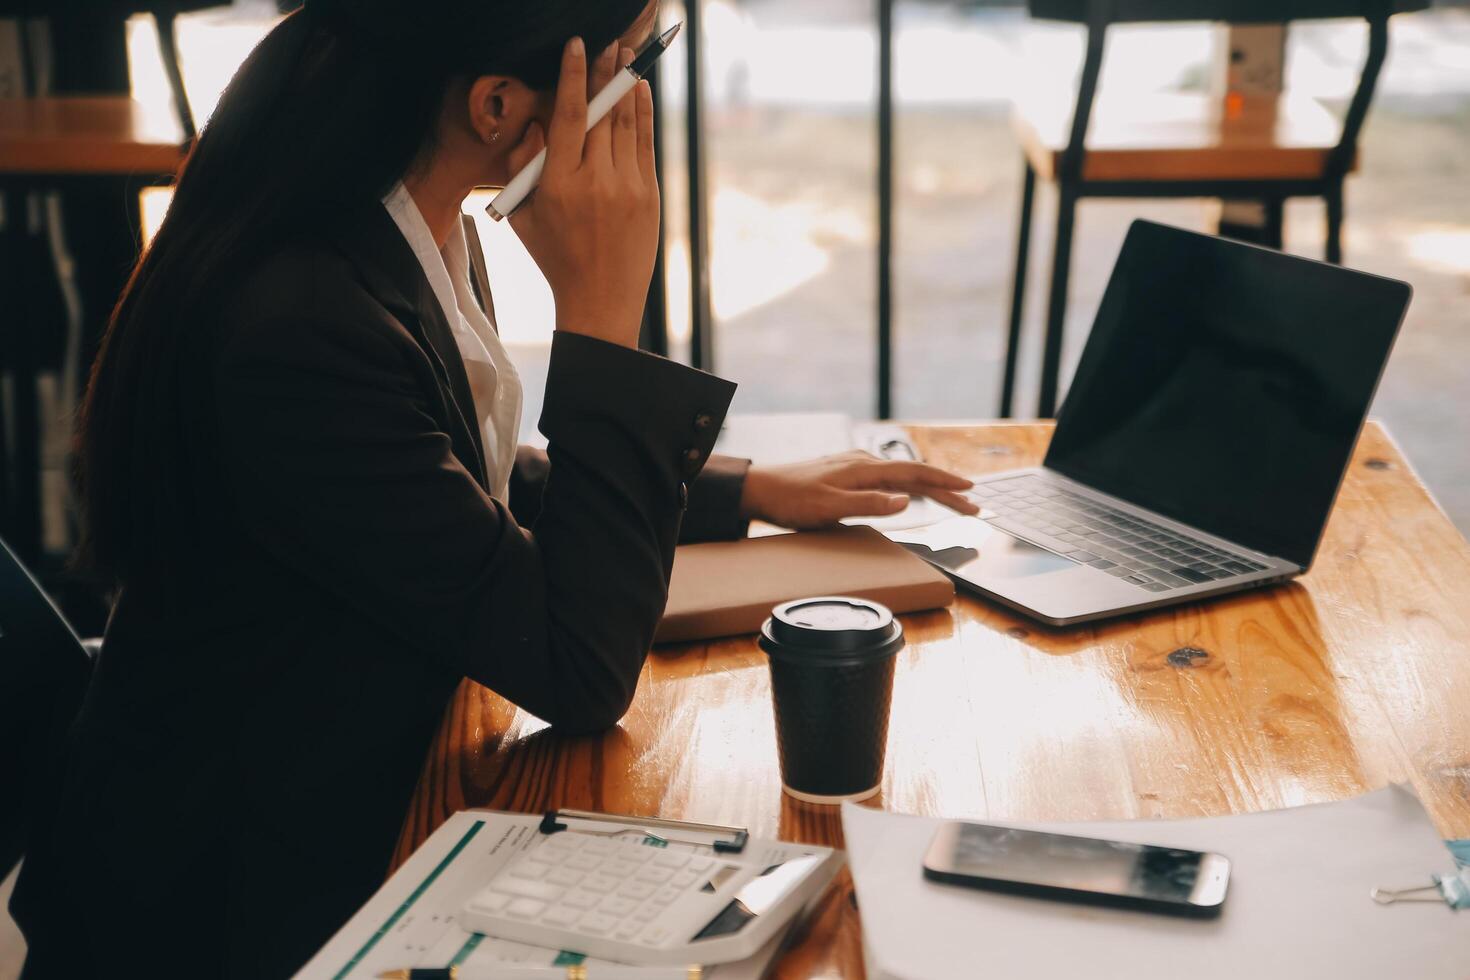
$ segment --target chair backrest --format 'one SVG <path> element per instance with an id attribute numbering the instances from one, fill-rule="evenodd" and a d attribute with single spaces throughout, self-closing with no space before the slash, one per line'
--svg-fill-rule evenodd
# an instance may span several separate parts
<path id="1" fill-rule="evenodd" d="M 1356 158 L 1357 142 L 1388 48 L 1387 20 L 1396 13 L 1427 9 L 1431 0 L 1026 0 L 1032 17 L 1069 21 L 1087 25 L 1088 37 L 1068 143 L 1057 169 L 1062 182 L 1077 182 L 1082 176 L 1086 135 L 1096 92 L 1106 32 L 1110 25 L 1129 22 L 1220 21 L 1235 23 L 1284 23 L 1296 20 L 1349 17 L 1366 19 L 1369 29 L 1369 45 L 1359 83 L 1346 111 L 1340 140 L 1327 159 L 1322 182 L 1341 181 Z"/>
<path id="2" fill-rule="evenodd" d="M 36 808 L 51 788 L 62 738 L 80 706 L 90 674 L 91 658 L 66 620 L 6 544 L 0 540 L 0 802 L 0 879 L 7 875 L 25 852 Z"/>

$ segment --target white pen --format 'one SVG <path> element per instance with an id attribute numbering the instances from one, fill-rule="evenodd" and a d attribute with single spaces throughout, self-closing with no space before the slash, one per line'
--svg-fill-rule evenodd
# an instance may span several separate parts
<path id="1" fill-rule="evenodd" d="M 658 37 L 649 40 L 637 54 L 629 65 L 616 73 L 614 77 L 588 104 L 587 125 L 588 132 L 609 113 L 625 95 L 635 87 L 669 46 L 682 27 L 682 21 Z M 487 213 L 496 221 L 500 221 L 514 213 L 540 182 L 546 159 L 546 150 L 542 149 L 496 196 L 487 207 Z"/>

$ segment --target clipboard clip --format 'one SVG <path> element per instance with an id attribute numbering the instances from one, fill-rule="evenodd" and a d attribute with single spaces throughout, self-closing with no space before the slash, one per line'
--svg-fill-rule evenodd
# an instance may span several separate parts
<path id="1" fill-rule="evenodd" d="M 1380 905 L 1389 905 L 1401 902 L 1443 903 L 1438 882 L 1429 885 L 1391 889 L 1383 887 L 1374 887 L 1370 893 L 1371 898 Z"/>
<path id="2" fill-rule="evenodd" d="M 548 835 L 570 830 L 564 820 L 572 820 L 635 825 L 616 830 L 600 831 L 586 830 L 573 832 L 608 837 L 614 837 L 627 834 L 637 834 L 653 839 L 661 844 L 678 843 L 694 846 L 711 846 L 716 853 L 740 854 L 745 848 L 749 839 L 748 830 L 743 828 L 657 818 L 641 818 L 568 809 L 546 811 L 538 828 L 540 833 Z M 722 835 L 728 835 L 728 840 L 716 840 L 711 843 L 661 835 L 653 832 L 651 828 Z"/>

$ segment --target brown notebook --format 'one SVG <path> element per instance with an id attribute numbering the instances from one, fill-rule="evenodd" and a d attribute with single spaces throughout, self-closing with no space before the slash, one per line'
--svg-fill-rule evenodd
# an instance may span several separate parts
<path id="1" fill-rule="evenodd" d="M 788 600 L 823 595 L 846 595 L 878 601 L 898 613 L 941 607 L 953 602 L 955 588 L 945 575 L 871 528 L 860 526 L 682 546 L 677 548 L 667 608 L 654 638 L 659 643 L 686 641 L 757 632 L 773 607 Z"/>

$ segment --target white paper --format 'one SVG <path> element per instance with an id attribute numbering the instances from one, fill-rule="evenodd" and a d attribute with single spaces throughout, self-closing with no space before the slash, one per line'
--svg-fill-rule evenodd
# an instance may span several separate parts
<path id="1" fill-rule="evenodd" d="M 507 862 L 539 841 L 540 816 L 473 810 L 456 812 L 430 836 L 346 925 L 295 976 L 307 980 L 367 980 L 387 971 L 416 967 L 444 967 L 458 962 L 466 973 L 487 972 L 498 962 L 541 967 L 580 961 L 592 966 L 606 961 L 570 959 L 558 951 L 470 933 L 459 924 L 459 911 Z M 760 980 L 790 930 L 790 925 L 753 956 L 743 961 L 706 969 L 706 976 L 721 980 Z M 828 849 L 751 838 L 742 857 L 771 865 L 810 853 L 826 853 Z M 835 854 L 818 873 L 826 877 L 808 908 L 817 903 L 841 864 L 841 854 Z M 677 835 L 695 841 L 713 841 L 715 836 L 691 831 Z M 617 825 L 598 824 L 598 829 L 615 829 Z"/>
<path id="2" fill-rule="evenodd" d="M 845 803 L 843 823 L 860 908 L 870 980 L 940 978 L 1082 978 L 1269 980 L 1273 978 L 1470 978 L 1470 914 L 1455 912 L 1442 903 L 1380 906 L 1369 897 L 1371 888 L 1429 885 L 1431 874 L 1453 868 L 1453 860 L 1416 797 L 1392 787 L 1351 800 L 1263 813 L 1187 820 L 1029 824 L 1009 826 L 1223 853 L 1233 863 L 1226 903 L 1218 920 L 1195 920 L 1014 896 L 928 882 L 921 874 L 924 855 L 942 819 L 900 816 Z"/>
<path id="3" fill-rule="evenodd" d="M 852 421 L 847 415 L 839 413 L 747 413 L 728 415 L 714 449 L 717 453 L 749 459 L 756 465 L 768 466 L 802 462 L 847 451 L 855 447 Z"/>

